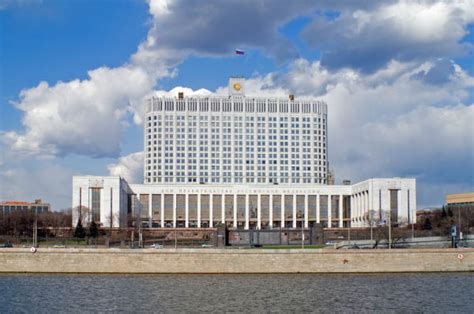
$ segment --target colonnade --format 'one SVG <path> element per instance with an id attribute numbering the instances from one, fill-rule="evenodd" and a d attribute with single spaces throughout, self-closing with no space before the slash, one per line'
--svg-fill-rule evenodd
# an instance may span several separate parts
<path id="1" fill-rule="evenodd" d="M 368 208 L 371 208 L 369 191 L 367 190 L 355 193 L 351 196 L 351 227 L 367 227 L 369 223 L 369 212 Z"/>
<path id="2" fill-rule="evenodd" d="M 302 222 L 307 229 L 310 222 L 327 222 L 327 227 L 333 227 L 333 221 L 335 227 L 344 227 L 344 219 L 349 220 L 351 214 L 344 215 L 344 197 L 350 195 L 340 194 L 315 194 L 290 194 L 224 193 L 167 193 L 153 194 L 143 193 L 136 195 L 136 204 L 135 209 L 142 213 L 148 213 L 146 218 L 150 227 L 157 221 L 162 228 L 171 221 L 172 227 L 180 227 L 177 222 L 182 221 L 177 214 L 178 208 L 182 210 L 182 205 L 178 207 L 178 197 L 184 198 L 184 227 L 203 227 L 203 221 L 208 222 L 204 227 L 214 227 L 216 222 L 229 224 L 236 229 L 239 225 L 240 220 L 237 214 L 241 209 L 242 202 L 238 202 L 238 198 L 244 197 L 244 215 L 243 228 L 247 230 L 251 228 L 251 222 L 255 223 L 255 228 L 260 230 L 264 226 L 271 228 L 286 227 L 288 222 L 293 229 L 299 227 L 298 220 Z M 155 198 L 159 198 L 159 221 L 154 220 L 154 209 L 158 208 L 152 204 Z M 197 211 L 194 219 L 190 218 L 190 197 L 196 200 L 192 209 Z M 172 219 L 165 219 L 165 209 L 172 209 Z M 327 197 L 327 206 L 321 206 L 321 196 Z M 203 206 L 203 197 L 208 197 L 209 201 L 206 207 Z M 351 197 L 350 206 L 348 203 L 347 214 L 354 205 Z M 256 211 L 256 219 L 251 218 L 250 211 Z M 172 199 L 172 204 L 168 201 L 165 205 L 165 196 Z M 228 209 L 232 209 L 232 215 L 225 215 Z M 262 197 L 269 197 L 264 205 Z M 147 199 L 147 203 L 140 202 L 140 198 Z M 257 198 L 256 204 L 249 200 Z M 215 198 L 220 199 L 218 204 L 214 202 Z M 232 198 L 232 205 L 227 201 Z M 206 217 L 202 217 L 204 209 Z M 310 204 L 309 197 L 314 201 Z M 338 197 L 337 203 L 333 197 Z M 291 196 L 291 201 L 286 200 Z M 299 201 L 304 197 L 304 201 Z M 196 224 L 191 225 L 191 221 Z"/>

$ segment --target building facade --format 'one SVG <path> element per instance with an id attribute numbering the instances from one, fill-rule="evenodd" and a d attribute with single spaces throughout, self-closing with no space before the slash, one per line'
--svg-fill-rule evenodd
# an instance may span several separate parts
<path id="1" fill-rule="evenodd" d="M 80 218 L 101 223 L 104 227 L 125 227 L 132 220 L 146 227 L 158 227 L 207 228 L 222 223 L 231 228 L 254 229 L 311 227 L 315 224 L 330 228 L 341 227 L 365 227 L 389 219 L 400 224 L 416 222 L 416 179 L 391 178 L 387 179 L 370 179 L 356 184 L 328 185 L 328 177 L 327 104 L 316 100 L 295 100 L 291 94 L 288 99 L 246 97 L 242 78 L 231 78 L 229 82 L 229 95 L 225 97 L 187 97 L 181 94 L 174 98 L 151 98 L 145 106 L 144 144 L 145 145 L 144 184 L 129 184 L 121 177 L 73 176 L 73 225 Z"/>
<path id="2" fill-rule="evenodd" d="M 5 215 L 18 211 L 31 211 L 35 213 L 50 212 L 50 203 L 45 203 L 40 199 L 38 199 L 33 202 L 19 201 L 8 201 L 0 202 L 0 214 Z"/>
<path id="3" fill-rule="evenodd" d="M 246 97 L 244 93 L 244 80 L 239 78 L 230 78 L 229 96 L 161 98 L 153 97 L 147 102 L 144 131 L 145 155 L 144 179 L 146 184 L 167 183 L 210 183 L 215 184 L 292 183 L 325 184 L 327 175 L 327 105 L 321 101 L 313 101 L 295 100 L 294 97 L 282 98 Z"/>
<path id="4" fill-rule="evenodd" d="M 123 227 L 127 226 L 127 218 L 132 217 L 146 227 L 213 227 L 222 222 L 231 228 L 260 229 L 285 227 L 292 228 L 310 227 L 317 223 L 329 228 L 346 227 L 366 227 L 389 219 L 400 224 L 412 223 L 416 222 L 416 179 L 391 178 L 387 179 L 371 179 L 352 185 L 322 185 L 300 184 L 263 185 L 255 184 L 234 185 L 178 184 L 173 185 L 155 184 L 128 184 L 121 177 L 107 177 L 81 176 L 73 178 L 73 209 L 82 206 L 90 209 L 90 217 L 101 222 L 103 226 Z M 74 222 L 78 220 L 77 210 L 75 210 Z"/>

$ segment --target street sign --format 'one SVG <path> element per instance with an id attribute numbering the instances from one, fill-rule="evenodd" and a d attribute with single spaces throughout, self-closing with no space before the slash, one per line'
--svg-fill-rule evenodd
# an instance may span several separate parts
<path id="1" fill-rule="evenodd" d="M 458 226 L 455 225 L 451 226 L 451 235 L 452 237 L 456 237 L 457 233 L 457 227 Z"/>

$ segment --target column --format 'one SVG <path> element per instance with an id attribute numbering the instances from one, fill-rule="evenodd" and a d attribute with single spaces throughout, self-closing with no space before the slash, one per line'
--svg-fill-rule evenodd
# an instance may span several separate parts
<path id="1" fill-rule="evenodd" d="M 249 228 L 249 195 L 247 192 L 245 195 L 245 230 L 248 230 Z"/>
<path id="2" fill-rule="evenodd" d="M 199 192 L 197 195 L 197 227 L 200 228 L 201 228 L 201 195 Z"/>
<path id="3" fill-rule="evenodd" d="M 269 196 L 269 228 L 272 229 L 273 227 L 273 196 L 271 193 Z"/>
<path id="4" fill-rule="evenodd" d="M 285 209 L 285 196 L 283 193 L 281 196 L 281 214 L 280 212 L 281 216 L 281 227 L 284 228 L 285 226 L 285 217 L 284 213 Z"/>
<path id="5" fill-rule="evenodd" d="M 354 221 L 354 227 L 357 227 L 357 223 L 356 219 L 357 215 L 357 196 L 358 195 L 354 194 L 354 209 L 352 215 L 352 217 Z"/>
<path id="6" fill-rule="evenodd" d="M 233 209 L 233 224 L 234 228 L 237 228 L 237 194 L 234 194 Z"/>
<path id="7" fill-rule="evenodd" d="M 257 194 L 257 229 L 261 229 L 261 197 L 261 193 Z"/>
<path id="8" fill-rule="evenodd" d="M 189 226 L 189 194 L 185 194 L 185 227 L 188 228 Z"/>
<path id="9" fill-rule="evenodd" d="M 177 207 L 176 209 L 177 205 L 177 195 L 175 192 L 173 195 L 173 228 L 176 228 L 177 226 L 176 219 L 177 214 L 176 216 Z"/>
<path id="10" fill-rule="evenodd" d="M 350 195 L 350 208 L 349 223 L 348 227 L 353 227 L 352 221 L 353 217 L 354 205 L 354 195 Z"/>
<path id="11" fill-rule="evenodd" d="M 135 207 L 138 208 L 138 212 L 137 214 L 136 209 L 134 213 L 136 220 L 136 224 L 139 223 L 137 224 L 141 225 L 141 209 L 142 207 L 140 197 L 141 194 L 139 193 L 136 194 L 138 204 L 139 205 Z M 89 207 L 87 208 L 91 209 L 91 188 L 89 188 Z M 92 212 L 90 212 L 88 216 L 89 216 L 88 222 L 91 222 Z"/>
<path id="12" fill-rule="evenodd" d="M 320 224 L 320 194 L 317 194 L 316 197 L 316 223 Z"/>
<path id="13" fill-rule="evenodd" d="M 165 194 L 163 192 L 159 195 L 161 196 L 160 202 L 161 200 L 161 228 L 164 228 L 165 226 L 164 218 L 164 214 L 165 210 L 164 212 L 165 198 Z"/>
<path id="14" fill-rule="evenodd" d="M 225 223 L 225 194 L 222 194 L 221 197 L 221 221 L 224 225 Z"/>
<path id="15" fill-rule="evenodd" d="M 308 228 L 308 220 L 308 196 L 306 193 L 304 196 L 304 227 L 307 228 Z"/>
<path id="16" fill-rule="evenodd" d="M 363 214 L 364 220 L 364 227 L 366 227 L 368 226 L 369 214 L 369 206 L 368 191 L 364 191 L 364 210 Z"/>
<path id="17" fill-rule="evenodd" d="M 152 228 L 152 219 L 153 215 L 152 206 L 152 198 L 153 194 L 150 193 L 149 196 L 149 203 L 148 207 L 149 211 L 148 213 L 149 219 L 149 228 Z"/>
<path id="18" fill-rule="evenodd" d="M 328 228 L 332 228 L 332 197 L 329 193 L 328 198 L 327 210 L 328 224 Z"/>
<path id="19" fill-rule="evenodd" d="M 293 194 L 293 203 L 292 212 L 293 222 L 292 224 L 293 228 L 297 228 L 297 218 L 296 214 L 297 204 L 297 195 L 295 194 Z"/>
<path id="20" fill-rule="evenodd" d="M 343 195 L 339 195 L 339 228 L 343 228 Z"/>
<path id="21" fill-rule="evenodd" d="M 388 217 L 385 219 L 387 219 L 387 223 L 388 223 L 390 219 L 390 223 L 394 223 L 391 220 L 391 192 L 389 188 L 387 191 L 387 205 L 386 209 L 388 214 Z"/>
<path id="22" fill-rule="evenodd" d="M 213 228 L 213 195 L 211 194 L 209 194 L 209 227 L 212 228 Z"/>
<path id="23" fill-rule="evenodd" d="M 406 225 L 404 224 L 408 223 L 408 217 L 409 219 L 407 204 L 406 193 L 402 193 L 405 192 L 401 190 L 397 190 L 397 200 L 398 216 L 398 220 L 399 218 L 401 224 Z"/>
<path id="24" fill-rule="evenodd" d="M 361 220 L 362 204 L 362 199 L 360 191 L 357 195 L 358 204 L 357 219 L 358 223 L 358 227 L 361 227 Z"/>

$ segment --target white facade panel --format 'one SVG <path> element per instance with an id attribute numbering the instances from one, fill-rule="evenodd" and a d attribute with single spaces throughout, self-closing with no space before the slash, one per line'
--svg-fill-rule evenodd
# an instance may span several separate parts
<path id="1" fill-rule="evenodd" d="M 141 222 L 143 226 L 166 227 L 207 227 L 223 222 L 234 228 L 253 229 L 280 227 L 301 228 L 301 223 L 308 227 L 314 223 L 320 223 L 327 227 L 365 227 L 369 226 L 369 213 L 373 211 L 373 221 L 379 221 L 379 214 L 387 212 L 390 201 L 390 194 L 393 189 L 399 195 L 397 204 L 398 222 L 402 224 L 408 222 L 409 216 L 408 205 L 416 204 L 416 184 L 414 179 L 372 179 L 352 185 L 308 185 L 304 184 L 284 185 L 268 185 L 255 184 L 251 185 L 217 184 L 212 185 L 194 184 L 171 185 L 143 184 L 127 184 L 125 180 L 118 177 L 73 177 L 73 208 L 77 208 L 80 203 L 79 193 L 83 193 L 82 205 L 92 210 L 91 195 L 93 189 L 101 189 L 100 222 L 105 228 L 110 225 L 110 209 L 113 216 L 113 227 L 127 226 L 128 198 L 134 199 L 131 210 L 132 217 L 139 217 L 137 213 L 142 213 Z M 159 195 L 161 214 L 159 218 L 153 216 L 151 198 Z M 233 201 L 229 208 L 233 211 L 229 215 L 225 215 L 226 195 Z M 269 199 L 263 215 L 262 198 Z M 143 204 L 137 201 L 142 195 L 149 200 Z M 86 223 L 92 219 L 91 212 L 87 211 Z M 326 206 L 321 206 L 321 197 L 327 198 Z M 211 196 L 220 197 L 220 202 L 211 201 Z M 77 223 L 78 215 L 76 210 L 73 225 Z M 308 203 L 308 197 L 314 197 L 315 202 Z M 183 199 L 182 205 L 178 206 L 178 197 Z M 343 202 L 344 197 L 350 197 L 349 202 Z M 275 203 L 275 199 L 280 199 L 278 207 Z M 110 198 L 110 189 L 112 189 L 112 202 Z M 410 191 L 410 202 L 408 202 L 408 191 Z M 378 208 L 378 204 L 382 204 L 382 208 Z M 98 186 L 97 181 L 103 182 Z M 204 204 L 204 199 L 209 200 Z"/>

